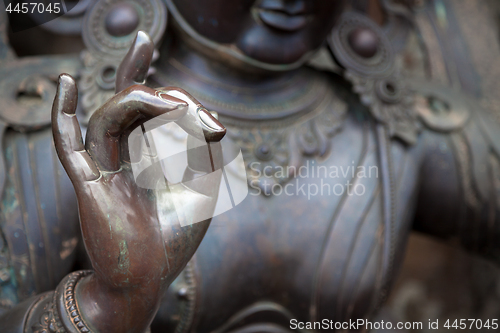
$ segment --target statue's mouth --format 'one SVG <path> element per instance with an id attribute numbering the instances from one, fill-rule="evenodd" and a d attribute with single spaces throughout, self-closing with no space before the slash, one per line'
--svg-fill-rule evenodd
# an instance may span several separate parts
<path id="1" fill-rule="evenodd" d="M 258 15 L 262 22 L 268 26 L 277 29 L 290 32 L 302 29 L 307 24 L 307 17 L 305 11 L 305 5 L 303 1 L 298 1 L 292 6 L 288 5 L 284 5 L 282 1 L 270 0 L 263 0 L 257 10 Z"/>

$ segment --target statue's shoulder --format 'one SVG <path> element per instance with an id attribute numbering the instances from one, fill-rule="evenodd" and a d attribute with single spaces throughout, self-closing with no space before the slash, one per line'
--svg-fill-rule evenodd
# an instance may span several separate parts
<path id="1" fill-rule="evenodd" d="M 442 133 L 450 133 L 462 130 L 470 120 L 471 116 L 478 107 L 478 101 L 462 92 L 451 87 L 417 78 L 410 78 L 403 75 L 400 70 L 392 66 L 390 70 L 375 74 L 347 68 L 341 69 L 338 73 L 330 70 L 314 68 L 312 76 L 322 77 L 329 90 L 335 91 L 336 97 L 348 105 L 350 109 L 358 109 L 366 111 L 375 122 L 384 125 L 387 129 L 390 137 L 401 141 L 410 146 L 417 142 L 421 132 L 425 130 Z M 360 104 L 363 108 L 359 108 Z"/>
<path id="2" fill-rule="evenodd" d="M 369 112 L 376 122 L 386 126 L 390 137 L 398 139 L 411 146 L 416 143 L 423 129 L 443 133 L 449 133 L 462 130 L 469 120 L 471 115 L 477 104 L 472 97 L 468 97 L 464 93 L 447 86 L 415 78 L 408 78 L 396 73 L 382 77 L 372 77 L 360 75 L 352 71 L 346 71 L 344 76 L 352 85 L 350 89 L 359 96 L 360 102 L 368 108 Z"/>

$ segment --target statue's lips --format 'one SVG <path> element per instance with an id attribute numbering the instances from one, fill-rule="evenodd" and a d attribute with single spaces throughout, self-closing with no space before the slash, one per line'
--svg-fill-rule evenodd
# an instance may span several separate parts
<path id="1" fill-rule="evenodd" d="M 258 12 L 261 20 L 267 25 L 273 28 L 290 32 L 299 30 L 305 26 L 307 22 L 306 15 L 289 15 L 280 11 L 260 9 Z"/>

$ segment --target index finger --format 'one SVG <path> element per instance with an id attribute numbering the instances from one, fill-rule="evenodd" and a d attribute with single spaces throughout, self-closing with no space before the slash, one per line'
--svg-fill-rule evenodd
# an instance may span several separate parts
<path id="1" fill-rule="evenodd" d="M 161 115 L 162 121 L 174 121 L 183 117 L 187 111 L 188 104 L 184 101 L 151 88 L 139 85 L 134 85 L 124 90 L 109 100 L 100 108 L 94 113 L 90 119 L 86 135 L 85 146 L 101 171 L 115 171 L 119 170 L 122 159 L 120 151 L 121 141 L 127 140 L 127 134 L 134 128 L 144 122 Z"/>

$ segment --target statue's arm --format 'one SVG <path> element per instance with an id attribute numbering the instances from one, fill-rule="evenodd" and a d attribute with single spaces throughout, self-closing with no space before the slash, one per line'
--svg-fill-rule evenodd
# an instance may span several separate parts
<path id="1" fill-rule="evenodd" d="M 463 110 L 467 112 L 466 118 L 462 118 L 463 122 L 452 123 L 466 113 L 456 112 L 447 104 L 448 109 L 434 110 L 434 122 L 421 133 L 421 141 L 424 148 L 421 155 L 420 186 L 415 223 L 414 225 L 417 230 L 451 240 L 472 251 L 495 260 L 500 260 L 500 122 L 473 101 L 458 98 L 467 104 Z M 423 119 L 433 117 L 432 113 L 427 115 Z M 456 102 L 457 107 L 461 104 Z"/>

